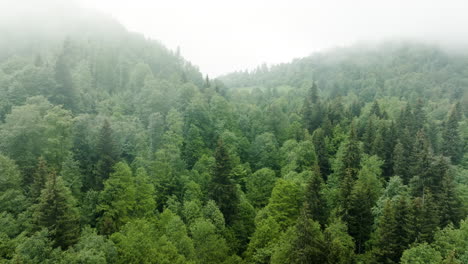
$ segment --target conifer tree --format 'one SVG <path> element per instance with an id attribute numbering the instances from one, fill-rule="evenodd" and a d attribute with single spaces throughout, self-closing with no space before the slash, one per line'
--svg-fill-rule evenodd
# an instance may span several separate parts
<path id="1" fill-rule="evenodd" d="M 329 155 L 328 150 L 326 144 L 326 140 L 324 130 L 321 128 L 317 128 L 314 132 L 312 136 L 312 140 L 314 147 L 315 153 L 317 157 L 317 160 L 321 175 L 326 180 L 331 171 L 329 159 Z"/>
<path id="2" fill-rule="evenodd" d="M 63 48 L 62 52 L 58 57 L 55 64 L 55 80 L 57 84 L 57 90 L 55 94 L 53 99 L 54 103 L 58 104 L 62 104 L 65 108 L 74 111 L 76 110 L 76 93 L 73 86 L 72 76 L 66 58 L 68 50 L 68 42 L 66 41 Z"/>
<path id="3" fill-rule="evenodd" d="M 324 183 L 320 174 L 320 171 L 317 164 L 315 167 L 314 171 L 307 184 L 305 194 L 305 203 L 307 207 L 307 213 L 309 213 L 311 218 L 315 221 L 319 222 L 322 226 L 325 225 L 327 218 L 326 206 L 326 201 L 323 196 L 322 191 Z"/>
<path id="4" fill-rule="evenodd" d="M 215 158 L 216 162 L 215 169 L 211 185 L 210 191 L 211 197 L 216 203 L 220 209 L 224 216 L 227 224 L 231 224 L 233 219 L 237 212 L 238 208 L 239 201 L 239 197 L 236 184 L 231 178 L 232 162 L 230 158 L 229 154 L 222 140 L 218 140 L 218 145 L 215 152 Z"/>
<path id="5" fill-rule="evenodd" d="M 117 231 L 132 218 L 132 211 L 137 210 L 135 213 L 139 214 L 138 207 L 135 207 L 135 191 L 135 184 L 130 167 L 125 162 L 119 162 L 114 167 L 114 171 L 104 183 L 104 190 L 100 193 L 98 209 L 100 216 L 98 220 L 98 226 L 101 234 L 111 234 Z M 143 204 L 139 204 L 141 207 Z"/>
<path id="6" fill-rule="evenodd" d="M 97 154 L 99 158 L 98 162 L 96 166 L 96 174 L 94 180 L 93 185 L 96 190 L 101 190 L 103 186 L 103 182 L 108 179 L 110 175 L 113 171 L 113 167 L 118 160 L 118 156 L 117 147 L 113 137 L 113 132 L 109 122 L 107 119 L 105 119 L 100 132 L 97 144 Z"/>
<path id="7" fill-rule="evenodd" d="M 321 231 L 319 223 L 311 219 L 306 211 L 308 209 L 304 208 L 301 212 L 295 227 L 296 238 L 292 242 L 292 251 L 290 254 L 291 263 L 325 263 L 326 259 L 324 237 Z"/>
<path id="8" fill-rule="evenodd" d="M 69 189 L 65 185 L 61 177 L 57 177 L 55 173 L 53 172 L 48 175 L 48 178 L 44 188 L 41 193 L 37 207 L 35 208 L 34 217 L 35 223 L 40 227 L 45 227 L 49 229 L 52 238 L 55 242 L 55 245 L 65 249 L 67 248 L 76 242 L 79 236 L 79 216 L 74 204 L 74 200 Z"/>
<path id="9" fill-rule="evenodd" d="M 311 133 L 321 125 L 323 116 L 322 109 L 320 100 L 318 94 L 318 89 L 316 83 L 314 82 L 311 87 L 308 91 L 303 103 L 302 112 L 304 124 L 305 128 Z"/>
<path id="10" fill-rule="evenodd" d="M 33 175 L 33 181 L 30 190 L 30 197 L 35 201 L 38 199 L 41 194 L 42 189 L 44 188 L 49 175 L 49 169 L 47 165 L 47 163 L 43 157 L 41 155 L 38 160 L 38 164 L 36 170 Z"/>
<path id="11" fill-rule="evenodd" d="M 442 135 L 443 144 L 442 145 L 442 154 L 450 158 L 454 164 L 458 164 L 463 156 L 463 141 L 460 136 L 459 131 L 459 124 L 461 112 L 459 103 L 457 103 L 452 109 L 444 126 L 444 129 Z"/>

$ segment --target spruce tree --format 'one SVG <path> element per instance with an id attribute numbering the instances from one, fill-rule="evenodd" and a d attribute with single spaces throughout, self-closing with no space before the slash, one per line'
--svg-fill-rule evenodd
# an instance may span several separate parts
<path id="1" fill-rule="evenodd" d="M 33 181 L 30 190 L 30 195 L 31 199 L 35 202 L 40 197 L 42 189 L 44 188 L 49 175 L 49 168 L 48 168 L 46 160 L 41 156 L 38 160 L 38 164 L 36 169 L 33 175 Z"/>
<path id="2" fill-rule="evenodd" d="M 326 259 L 325 250 L 325 242 L 323 234 L 321 231 L 319 223 L 312 220 L 309 215 L 306 211 L 308 209 L 303 209 L 297 221 L 295 228 L 295 238 L 292 242 L 292 251 L 290 254 L 291 263 L 303 264 L 310 263 L 325 263 Z"/>
<path id="3" fill-rule="evenodd" d="M 307 206 L 307 213 L 309 213 L 311 218 L 315 221 L 317 221 L 323 226 L 325 225 L 327 218 L 326 201 L 322 194 L 322 190 L 324 186 L 324 183 L 319 171 L 318 165 L 314 165 L 314 171 L 308 182 L 306 187 L 305 198 L 305 202 Z"/>
<path id="4" fill-rule="evenodd" d="M 314 81 L 311 87 L 308 91 L 303 103 L 302 112 L 304 125 L 307 130 L 311 133 L 321 125 L 323 116 L 322 109 L 320 100 L 318 94 L 318 90 L 317 86 Z"/>
<path id="5" fill-rule="evenodd" d="M 35 208 L 34 217 L 35 223 L 40 227 L 44 227 L 48 228 L 52 238 L 54 241 L 56 246 L 61 246 L 64 250 L 76 242 L 79 236 L 79 215 L 77 210 L 74 205 L 75 201 L 69 189 L 65 185 L 61 177 L 57 177 L 55 173 L 53 172 L 48 175 L 48 178 L 44 188 L 41 193 L 38 204 Z"/>
<path id="6" fill-rule="evenodd" d="M 324 131 L 322 128 L 317 128 L 314 132 L 312 136 L 312 140 L 314 147 L 315 153 L 317 157 L 318 164 L 322 177 L 326 180 L 331 171 L 329 159 L 329 155 L 326 143 L 326 139 Z"/>
<path id="7" fill-rule="evenodd" d="M 450 158 L 453 163 L 457 164 L 460 162 L 463 155 L 463 141 L 460 136 L 459 129 L 459 124 L 461 112 L 459 103 L 457 103 L 452 109 L 444 125 L 444 129 L 442 135 L 442 154 Z"/>
<path id="8" fill-rule="evenodd" d="M 96 172 L 95 177 L 93 183 L 94 189 L 99 190 L 103 189 L 103 181 L 109 178 L 109 176 L 113 171 L 113 167 L 118 160 L 118 156 L 117 147 L 113 137 L 113 132 L 109 122 L 106 118 L 101 128 L 97 144 L 97 155 L 99 159 L 96 166 Z"/>
<path id="9" fill-rule="evenodd" d="M 61 54 L 58 57 L 55 64 L 55 80 L 57 84 L 57 89 L 54 95 L 53 99 L 54 103 L 58 104 L 62 104 L 65 108 L 74 111 L 76 110 L 76 101 L 77 99 L 75 90 L 73 86 L 72 76 L 69 67 L 66 57 L 69 49 L 67 47 L 67 42 L 66 42 L 63 49 Z"/>
<path id="10" fill-rule="evenodd" d="M 215 154 L 215 161 L 216 159 L 215 169 L 211 184 L 210 193 L 211 199 L 213 199 L 216 203 L 220 209 L 224 216 L 228 225 L 232 223 L 234 217 L 238 211 L 239 197 L 236 184 L 231 178 L 232 162 L 229 155 L 228 151 L 224 145 L 223 141 L 219 139 Z"/>

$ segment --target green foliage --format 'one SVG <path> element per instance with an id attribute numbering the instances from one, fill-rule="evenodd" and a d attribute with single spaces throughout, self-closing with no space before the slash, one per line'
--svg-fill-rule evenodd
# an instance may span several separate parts
<path id="1" fill-rule="evenodd" d="M 400 262 L 403 264 L 436 264 L 441 263 L 442 259 L 441 254 L 427 244 L 423 243 L 404 252 Z"/>
<path id="2" fill-rule="evenodd" d="M 75 207 L 75 201 L 69 189 L 65 185 L 61 176 L 57 177 L 55 173 L 49 173 L 45 186 L 41 193 L 37 206 L 35 207 L 34 220 L 38 227 L 48 228 L 50 232 L 50 236 L 54 241 L 54 245 L 59 246 L 65 249 L 74 244 L 77 240 L 80 232 L 78 211 Z"/>
<path id="3" fill-rule="evenodd" d="M 111 174 L 109 179 L 104 182 L 104 189 L 100 194 L 98 209 L 100 213 L 99 224 L 99 229 L 100 233 L 109 235 L 117 231 L 132 218 L 132 210 L 134 210 L 136 203 L 135 197 L 136 191 L 131 170 L 125 162 L 119 162 L 113 167 L 114 172 Z"/>
<path id="4" fill-rule="evenodd" d="M 247 197 L 256 208 L 260 208 L 265 206 L 268 202 L 268 200 L 275 185 L 277 179 L 274 171 L 268 168 L 264 168 L 257 171 L 248 177 L 246 179 L 246 187 L 247 191 L 246 193 Z"/>

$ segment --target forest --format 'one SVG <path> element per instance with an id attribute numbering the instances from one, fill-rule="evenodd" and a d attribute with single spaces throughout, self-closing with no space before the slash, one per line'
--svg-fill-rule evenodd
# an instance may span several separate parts
<path id="1" fill-rule="evenodd" d="M 129 31 L 113 20 L 96 17 L 100 28 L 75 27 L 73 31 L 38 38 L 33 34 L 7 34 L 0 42 L 0 263 L 158 263 L 227 264 L 300 263 L 357 264 L 361 263 L 444 264 L 468 264 L 468 55 L 421 43 L 394 42 L 334 49 L 273 66 L 261 65 L 256 70 L 235 72 L 215 78 L 208 77 L 182 56 L 180 50 L 170 50 L 159 42 Z"/>

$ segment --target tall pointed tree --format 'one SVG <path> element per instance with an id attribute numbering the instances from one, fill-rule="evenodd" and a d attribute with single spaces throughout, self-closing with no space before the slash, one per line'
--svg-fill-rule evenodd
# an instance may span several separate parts
<path id="1" fill-rule="evenodd" d="M 311 133 L 321 125 L 323 116 L 322 113 L 322 108 L 320 100 L 318 94 L 318 89 L 316 83 L 314 82 L 311 87 L 308 91 L 303 103 L 302 112 L 304 125 L 309 131 Z"/>
<path id="2" fill-rule="evenodd" d="M 460 136 L 459 131 L 459 124 L 461 112 L 461 108 L 458 102 L 452 109 L 445 124 L 444 129 L 442 135 L 443 144 L 442 145 L 442 154 L 450 158 L 454 164 L 458 164 L 463 156 L 463 141 Z"/>
<path id="3" fill-rule="evenodd" d="M 216 162 L 215 169 L 211 184 L 210 192 L 211 199 L 213 199 L 216 203 L 220 209 L 224 216 L 228 225 L 232 223 L 232 221 L 238 210 L 239 201 L 239 196 L 235 182 L 231 179 L 232 163 L 228 151 L 224 145 L 223 141 L 219 139 L 215 154 L 215 158 Z"/>
<path id="4" fill-rule="evenodd" d="M 95 190 L 101 190 L 103 187 L 103 181 L 109 178 L 109 176 L 113 171 L 113 167 L 118 160 L 118 156 L 117 147 L 113 137 L 113 132 L 109 122 L 107 119 L 105 119 L 100 132 L 97 144 L 97 154 L 99 159 L 96 166 L 96 172 L 93 184 Z"/>
<path id="5" fill-rule="evenodd" d="M 313 220 L 318 221 L 321 225 L 325 225 L 327 218 L 326 201 L 322 194 L 322 190 L 324 186 L 324 183 L 319 171 L 318 165 L 314 165 L 315 169 L 312 175 L 307 184 L 305 195 L 305 203 L 307 208 L 307 212 Z"/>
<path id="6" fill-rule="evenodd" d="M 79 215 L 74 203 L 75 203 L 74 199 L 69 189 L 65 185 L 62 178 L 58 176 L 53 172 L 48 175 L 48 178 L 44 188 L 41 193 L 38 204 L 35 208 L 34 217 L 35 223 L 40 227 L 44 227 L 48 228 L 56 246 L 67 248 L 76 242 L 79 236 Z"/>

